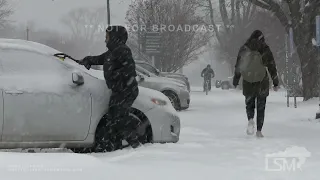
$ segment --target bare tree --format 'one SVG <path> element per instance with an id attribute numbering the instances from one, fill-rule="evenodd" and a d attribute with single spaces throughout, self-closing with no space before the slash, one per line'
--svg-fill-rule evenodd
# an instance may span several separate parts
<path id="1" fill-rule="evenodd" d="M 14 11 L 10 8 L 7 0 L 0 0 L 0 26 L 3 27 L 4 27 L 7 22 L 7 19 L 13 12 Z"/>
<path id="2" fill-rule="evenodd" d="M 72 36 L 68 42 L 70 44 L 77 45 L 71 50 L 75 56 L 82 57 L 87 55 L 92 54 L 100 53 L 106 49 L 104 43 L 105 30 L 107 25 L 106 7 L 99 7 L 97 8 L 79 8 L 71 10 L 65 17 L 61 19 L 62 23 L 68 27 L 71 32 Z"/>
<path id="3" fill-rule="evenodd" d="M 282 0 L 284 1 L 276 0 L 248 0 L 251 2 L 262 8 L 267 10 L 273 13 L 277 17 L 288 32 L 290 27 L 292 27 L 294 35 L 294 42 L 296 47 L 296 51 L 299 56 L 301 65 L 303 88 L 303 92 L 304 100 L 307 100 L 313 97 L 317 96 L 318 88 L 318 76 L 317 78 L 318 71 L 319 59 L 317 59 L 316 47 L 312 44 L 312 40 L 315 36 L 315 18 L 320 12 L 320 0 Z"/>
<path id="4" fill-rule="evenodd" d="M 107 24 L 106 21 L 106 8 L 104 7 L 100 7 L 98 8 L 94 8 L 90 9 L 86 8 L 80 8 L 71 10 L 63 19 L 61 19 L 62 23 L 67 26 L 70 30 L 72 34 L 73 38 L 81 38 L 85 40 L 92 41 L 99 35 L 103 34 Z"/>
<path id="5" fill-rule="evenodd" d="M 156 62 L 157 68 L 163 71 L 170 71 L 174 72 L 180 69 L 185 65 L 195 60 L 197 60 L 198 56 L 204 52 L 204 46 L 209 42 L 210 28 L 205 23 L 202 16 L 199 15 L 196 1 L 184 0 L 165 0 L 161 1 L 153 0 L 136 0 L 130 6 L 126 17 L 130 27 L 137 27 L 138 24 L 141 27 L 146 27 L 150 25 L 161 32 L 162 51 L 161 55 L 157 57 Z M 132 29 L 131 31 L 132 37 L 138 39 L 138 31 Z"/>
<path id="6" fill-rule="evenodd" d="M 207 0 L 201 0 L 197 3 L 201 6 L 207 17 L 209 17 L 209 21 L 208 23 L 213 25 L 215 31 L 215 35 L 217 42 L 214 46 L 215 51 L 218 51 L 223 58 L 219 58 L 219 60 L 226 62 L 230 65 L 231 71 L 235 63 L 237 53 L 240 46 L 247 34 L 251 32 L 248 31 L 257 13 L 256 6 L 249 2 L 238 1 L 234 0 L 221 0 L 217 1 Z"/>

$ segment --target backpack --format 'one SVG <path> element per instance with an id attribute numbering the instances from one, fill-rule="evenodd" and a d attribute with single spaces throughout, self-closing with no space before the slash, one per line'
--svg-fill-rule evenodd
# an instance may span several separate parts
<path id="1" fill-rule="evenodd" d="M 246 49 L 243 53 L 240 60 L 240 67 L 239 67 L 241 75 L 242 75 L 243 79 L 244 80 L 251 83 L 257 82 L 261 82 L 264 78 L 266 74 L 266 68 L 262 60 L 262 55 L 257 51 L 253 51 L 246 47 Z"/>

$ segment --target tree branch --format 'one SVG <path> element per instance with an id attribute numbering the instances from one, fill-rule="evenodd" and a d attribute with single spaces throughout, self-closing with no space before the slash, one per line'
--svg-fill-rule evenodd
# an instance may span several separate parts
<path id="1" fill-rule="evenodd" d="M 7 21 L 7 18 L 13 14 L 13 10 L 7 6 L 9 6 L 9 5 L 7 0 L 0 0 L 0 26 L 2 26 L 3 27 Z"/>
<path id="2" fill-rule="evenodd" d="M 276 15 L 280 21 L 287 31 L 288 33 L 290 26 L 287 18 L 285 14 L 281 8 L 279 4 L 278 4 L 272 0 L 249 0 L 249 1 L 258 6 L 262 8 L 270 11 Z"/>

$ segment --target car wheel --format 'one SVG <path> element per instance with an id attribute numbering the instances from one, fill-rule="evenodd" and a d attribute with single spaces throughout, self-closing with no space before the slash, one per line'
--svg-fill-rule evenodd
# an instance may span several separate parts
<path id="1" fill-rule="evenodd" d="M 112 130 L 110 124 L 107 124 L 107 115 L 102 118 L 102 119 L 97 128 L 95 138 L 95 142 L 93 147 L 85 148 L 76 148 L 70 149 L 75 153 L 92 153 L 107 152 L 111 152 L 123 148 L 122 141 L 117 142 L 110 140 L 105 140 L 112 136 L 113 135 L 108 132 L 112 132 Z M 152 142 L 153 138 L 152 130 L 150 122 L 144 114 L 138 110 L 134 109 L 132 109 L 130 113 L 130 115 L 134 121 L 134 126 L 137 127 L 137 132 L 139 135 L 139 139 L 138 139 L 141 144 L 149 143 Z"/>
<path id="2" fill-rule="evenodd" d="M 95 137 L 95 141 L 92 147 L 84 148 L 72 148 L 71 150 L 76 153 L 94 153 L 107 152 L 111 152 L 120 148 L 121 148 L 122 144 L 122 141 L 116 142 L 109 138 L 114 136 L 111 135 L 113 134 L 110 134 L 112 131 L 110 124 L 109 125 L 107 119 L 107 115 L 105 115 L 100 122 L 96 130 Z"/>
<path id="3" fill-rule="evenodd" d="M 164 91 L 163 94 L 167 96 L 169 99 L 173 107 L 178 111 L 182 110 L 181 109 L 180 106 L 180 102 L 178 97 L 174 92 L 168 91 Z"/>
<path id="4" fill-rule="evenodd" d="M 132 113 L 131 111 L 130 115 L 134 120 L 135 118 L 136 130 L 139 136 L 138 139 L 141 144 L 144 144 L 152 142 L 153 138 L 152 137 L 152 130 L 151 125 L 149 121 L 145 115 L 141 112 L 139 110 L 133 109 L 132 108 Z"/>

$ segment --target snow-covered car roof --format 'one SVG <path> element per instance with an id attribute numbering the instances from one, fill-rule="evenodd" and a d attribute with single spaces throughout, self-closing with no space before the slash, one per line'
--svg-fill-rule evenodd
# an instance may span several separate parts
<path id="1" fill-rule="evenodd" d="M 43 54 L 52 55 L 56 53 L 61 53 L 61 52 L 55 49 L 45 45 L 36 42 L 19 39 L 8 39 L 0 38 L 0 47 L 3 48 L 9 48 L 11 49 L 15 47 L 16 49 L 25 50 L 29 50 L 37 52 Z"/>
<path id="2" fill-rule="evenodd" d="M 40 43 L 19 39 L 6 39 L 0 38 L 0 49 L 7 49 L 18 50 L 29 51 L 37 53 L 44 55 L 52 56 L 57 53 L 63 53 L 53 48 Z M 97 78 L 105 80 L 104 79 L 103 72 L 101 71 L 92 69 L 88 70 L 83 66 L 81 66 L 75 62 L 67 58 L 61 62 L 63 62 L 68 65 L 74 67 L 83 71 Z"/>
<path id="3" fill-rule="evenodd" d="M 0 49 L 17 50 L 29 51 L 37 53 L 44 55 L 52 56 L 57 53 L 61 53 L 61 52 L 51 47 L 35 42 L 18 39 L 6 39 L 0 38 Z M 93 69 L 87 70 L 84 66 L 80 65 L 73 61 L 67 58 L 65 60 L 61 62 L 81 70 L 88 74 L 89 74 L 94 77 L 103 80 L 105 80 L 104 76 L 103 71 L 99 70 L 95 70 Z M 157 98 L 167 99 L 168 98 L 161 93 L 157 91 L 139 86 L 139 88 L 145 97 L 146 96 Z"/>

